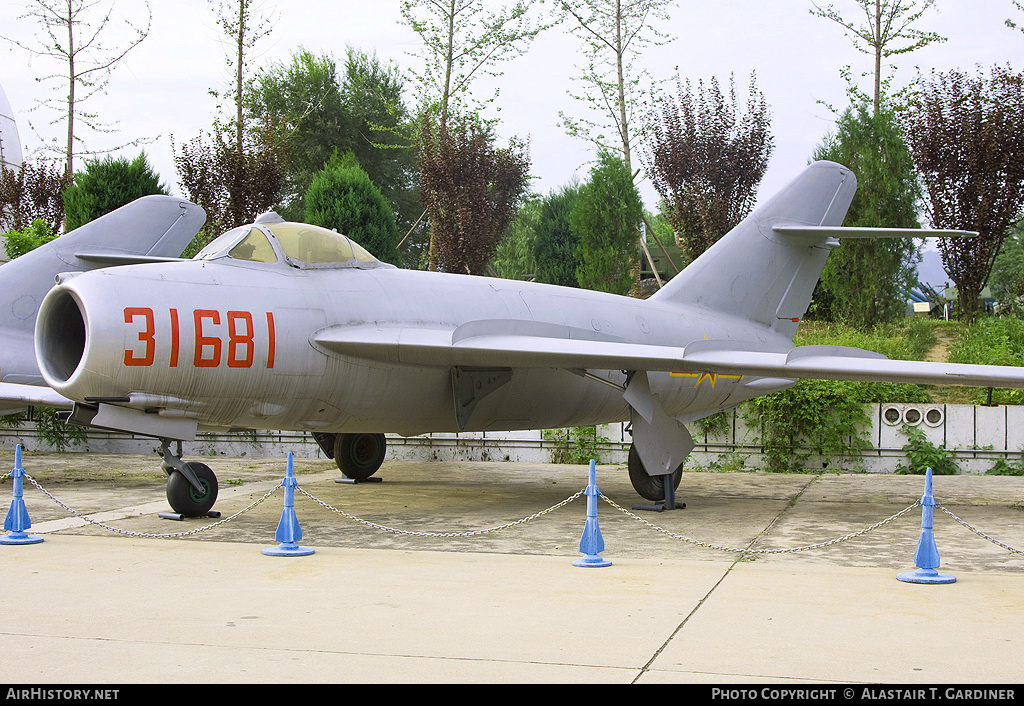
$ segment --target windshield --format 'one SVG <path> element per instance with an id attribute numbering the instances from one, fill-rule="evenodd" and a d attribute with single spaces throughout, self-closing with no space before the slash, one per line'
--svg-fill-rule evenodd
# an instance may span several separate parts
<path id="1" fill-rule="evenodd" d="M 257 228 L 253 227 L 246 236 L 229 250 L 228 256 L 235 259 L 256 262 L 268 263 L 277 262 L 278 258 L 266 235 Z"/>
<path id="2" fill-rule="evenodd" d="M 216 255 L 233 243 L 244 233 L 248 232 L 253 226 L 242 226 L 228 231 L 214 239 L 199 251 L 193 258 L 201 260 L 209 259 Z"/>

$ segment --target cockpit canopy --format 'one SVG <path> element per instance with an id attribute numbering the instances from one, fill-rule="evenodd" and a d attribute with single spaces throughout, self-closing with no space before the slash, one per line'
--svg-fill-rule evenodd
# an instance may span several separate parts
<path id="1" fill-rule="evenodd" d="M 346 236 L 319 226 L 284 221 L 275 214 L 264 214 L 253 224 L 242 226 L 228 231 L 209 243 L 192 259 L 207 260 L 226 258 L 247 262 L 268 263 L 284 262 L 299 269 L 318 269 L 348 267 L 361 268 L 389 267 Z"/>

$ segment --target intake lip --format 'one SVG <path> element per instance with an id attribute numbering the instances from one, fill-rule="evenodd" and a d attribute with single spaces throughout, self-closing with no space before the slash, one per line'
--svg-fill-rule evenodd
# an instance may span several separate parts
<path id="1" fill-rule="evenodd" d="M 89 343 L 87 320 L 84 307 L 77 293 L 67 286 L 57 285 L 47 294 L 40 307 L 35 330 L 35 345 L 37 362 L 42 376 L 48 385 L 59 392 L 69 384 L 80 370 Z"/>

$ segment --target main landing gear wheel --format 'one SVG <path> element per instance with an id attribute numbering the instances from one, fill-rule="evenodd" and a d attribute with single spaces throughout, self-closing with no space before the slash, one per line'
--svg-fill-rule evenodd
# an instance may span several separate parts
<path id="1" fill-rule="evenodd" d="M 197 462 L 189 462 L 187 466 L 194 473 L 203 489 L 199 490 L 191 484 L 187 478 L 179 471 L 172 471 L 168 477 L 166 489 L 167 499 L 171 507 L 175 512 L 187 517 L 206 517 L 216 501 L 218 493 L 218 484 L 215 474 L 207 465 Z"/>
<path id="2" fill-rule="evenodd" d="M 337 434 L 335 438 L 333 457 L 338 467 L 347 478 L 358 481 L 366 480 L 378 470 L 384 461 L 386 450 L 385 434 L 359 433 L 353 434 Z"/>
<path id="3" fill-rule="evenodd" d="M 631 444 L 628 455 L 628 472 L 631 483 L 638 494 L 649 501 L 662 501 L 666 498 L 664 481 L 665 475 L 652 476 L 648 474 L 634 445 Z M 679 487 L 682 476 L 682 463 L 672 475 L 673 490 Z"/>

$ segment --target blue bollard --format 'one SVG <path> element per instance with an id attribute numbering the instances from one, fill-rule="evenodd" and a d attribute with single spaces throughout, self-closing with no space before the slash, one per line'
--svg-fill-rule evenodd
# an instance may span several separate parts
<path id="1" fill-rule="evenodd" d="M 947 574 L 938 573 L 937 569 L 940 565 L 938 552 L 933 533 L 933 516 L 935 503 L 932 493 L 932 469 L 926 469 L 925 487 L 925 493 L 921 500 L 922 508 L 922 530 L 914 558 L 914 562 L 918 570 L 914 572 L 906 572 L 898 574 L 897 579 L 904 582 L 930 584 L 946 584 L 955 582 L 957 577 Z"/>
<path id="2" fill-rule="evenodd" d="M 298 485 L 293 472 L 293 457 L 291 452 L 288 453 L 286 475 L 281 484 L 285 489 L 284 506 L 275 537 L 281 543 L 278 547 L 262 549 L 262 554 L 270 556 L 306 556 L 315 553 L 312 548 L 298 546 L 297 542 L 303 537 L 294 508 L 294 488 Z"/>
<path id="3" fill-rule="evenodd" d="M 23 498 L 23 479 L 25 474 L 22 465 L 22 448 L 20 444 L 16 446 L 15 461 L 15 466 L 10 475 L 13 480 L 13 497 L 11 506 L 5 520 L 4 529 L 10 532 L 6 537 L 0 538 L 0 544 L 9 545 L 33 544 L 43 542 L 43 538 L 35 535 L 29 535 L 24 531 L 31 527 L 30 519 Z"/>
<path id="4" fill-rule="evenodd" d="M 596 461 L 591 459 L 589 469 L 589 483 L 584 492 L 587 497 L 587 516 L 585 526 L 578 550 L 586 556 L 571 563 L 575 566 L 582 567 L 603 567 L 610 566 L 612 562 L 604 559 L 599 555 L 605 548 L 604 540 L 601 535 L 597 518 L 597 500 L 600 494 L 599 490 L 596 484 Z"/>

